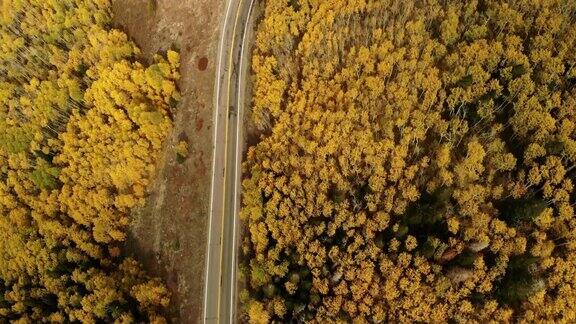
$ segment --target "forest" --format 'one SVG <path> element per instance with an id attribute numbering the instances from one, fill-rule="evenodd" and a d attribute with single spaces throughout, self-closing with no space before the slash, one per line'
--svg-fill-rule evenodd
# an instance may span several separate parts
<path id="1" fill-rule="evenodd" d="M 161 313 L 171 300 L 167 289 L 158 279 L 151 278 L 136 261 L 126 256 L 123 250 L 132 209 L 142 204 L 156 167 L 165 140 L 172 126 L 172 112 L 180 98 L 176 85 L 179 75 L 179 53 L 171 51 L 157 56 L 150 65 L 137 61 L 139 50 L 126 34 L 113 28 L 111 22 L 111 4 L 109 0 L 0 0 L 0 323 L 69 323 L 73 322 L 96 323 L 167 322 Z"/>
<path id="2" fill-rule="evenodd" d="M 574 213 L 576 164 L 576 1 L 568 0 L 262 0 L 252 57 L 252 98 L 250 122 L 260 131 L 257 143 L 249 148 L 243 168 L 242 249 L 241 275 L 245 289 L 240 293 L 244 323 L 395 323 L 576 322 L 576 218 Z"/>

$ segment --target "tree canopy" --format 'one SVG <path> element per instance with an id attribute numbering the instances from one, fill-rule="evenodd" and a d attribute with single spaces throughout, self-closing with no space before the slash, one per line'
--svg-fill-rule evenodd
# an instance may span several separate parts
<path id="1" fill-rule="evenodd" d="M 248 292 L 243 294 L 245 320 L 255 323 L 301 321 L 322 322 L 397 322 L 576 321 L 576 229 L 574 180 L 576 161 L 576 22 L 576 2 L 565 0 L 449 1 L 359 0 L 265 0 L 257 31 L 252 63 L 254 83 L 251 121 L 261 130 L 260 142 L 249 148 L 244 168 L 242 221 L 246 224 L 242 267 Z"/>
<path id="2" fill-rule="evenodd" d="M 165 139 L 171 128 L 170 109 L 180 99 L 175 83 L 179 79 L 179 53 L 169 51 L 166 57 L 156 56 L 153 64 L 146 66 L 135 60 L 139 50 L 123 32 L 111 28 L 110 0 L 1 0 L 0 13 L 0 319 L 24 323 L 41 322 L 166 322 L 160 314 L 169 301 L 168 291 L 160 281 L 149 277 L 135 260 L 124 257 L 121 249 L 130 220 L 130 210 L 142 203 Z"/>

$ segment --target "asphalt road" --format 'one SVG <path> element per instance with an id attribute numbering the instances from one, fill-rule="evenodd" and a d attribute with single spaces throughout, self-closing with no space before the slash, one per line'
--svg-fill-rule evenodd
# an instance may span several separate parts
<path id="1" fill-rule="evenodd" d="M 216 70 L 214 130 L 213 165 L 211 201 L 208 235 L 208 244 L 204 299 L 204 323 L 236 323 L 237 289 L 236 273 L 237 269 L 238 233 L 240 198 L 241 167 L 243 142 L 244 90 L 244 79 L 248 73 L 249 54 L 246 33 L 250 27 L 250 15 L 255 0 L 227 0 L 225 18 L 223 23 L 218 55 L 218 66 Z"/>

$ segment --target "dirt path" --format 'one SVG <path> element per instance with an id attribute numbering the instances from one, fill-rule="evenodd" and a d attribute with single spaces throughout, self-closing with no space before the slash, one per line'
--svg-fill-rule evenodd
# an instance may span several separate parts
<path id="1" fill-rule="evenodd" d="M 203 295 L 206 245 L 212 157 L 212 127 L 214 80 L 220 21 L 223 10 L 224 0 L 114 0 L 113 5 L 116 27 L 125 31 L 141 47 L 143 60 L 150 60 L 153 54 L 172 48 L 180 49 L 182 62 L 180 88 L 183 98 L 175 113 L 175 127 L 168 141 L 163 161 L 145 207 L 135 213 L 133 226 L 127 244 L 129 253 L 135 255 L 151 273 L 164 279 L 173 295 L 169 316 L 174 323 L 197 323 L 201 320 Z M 175 144 L 182 139 L 188 140 L 191 155 L 182 165 L 176 161 Z"/>

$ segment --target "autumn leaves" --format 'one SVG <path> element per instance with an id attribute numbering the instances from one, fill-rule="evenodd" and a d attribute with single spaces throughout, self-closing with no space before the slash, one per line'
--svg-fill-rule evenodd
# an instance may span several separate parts
<path id="1" fill-rule="evenodd" d="M 136 261 L 123 257 L 121 250 L 130 220 L 130 210 L 142 203 L 165 139 L 172 125 L 168 112 L 180 99 L 175 83 L 179 79 L 179 54 L 171 51 L 164 57 L 157 55 L 150 67 L 134 61 L 139 49 L 121 31 L 110 29 L 110 2 L 106 0 L 75 0 L 57 1 L 7 0 L 2 2 L 0 21 L 0 166 L 0 318 L 26 322 L 49 321 L 60 322 L 77 321 L 92 323 L 99 321 L 124 323 L 138 321 L 165 322 L 160 311 L 169 304 L 169 294 L 163 284 L 148 277 Z"/>
<path id="2" fill-rule="evenodd" d="M 574 77 L 576 26 L 572 20 L 576 7 L 566 1 L 445 1 L 267 1 L 257 35 L 253 62 L 254 80 L 252 122 L 266 134 L 248 151 L 242 217 L 249 230 L 243 246 L 249 294 L 244 294 L 246 320 L 254 322 L 301 320 L 329 321 L 454 321 L 575 320 L 574 294 L 567 288 L 576 283 L 576 276 L 567 269 L 575 264 L 573 195 L 575 122 Z M 312 275 L 301 281 L 292 281 L 292 274 L 304 268 Z"/>

